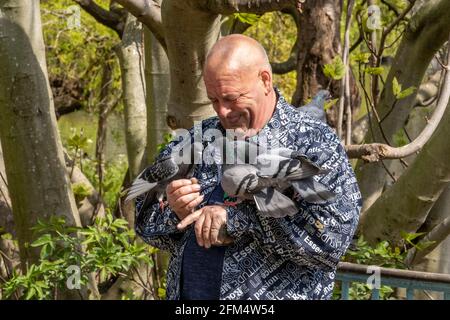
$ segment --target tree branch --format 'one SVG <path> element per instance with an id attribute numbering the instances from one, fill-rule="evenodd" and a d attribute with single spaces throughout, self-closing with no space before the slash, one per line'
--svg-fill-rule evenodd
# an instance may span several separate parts
<path id="1" fill-rule="evenodd" d="M 155 37 L 166 50 L 165 35 L 162 22 L 160 5 L 154 1 L 150 0 L 116 0 L 116 2 L 120 4 L 124 7 L 141 22 L 147 27 L 148 27 Z"/>
<path id="2" fill-rule="evenodd" d="M 349 95 L 349 88 L 346 93 L 347 79 L 350 75 L 349 70 L 349 57 L 350 33 L 350 29 L 352 13 L 355 2 L 354 0 L 350 0 L 347 4 L 346 19 L 345 31 L 344 40 L 344 45 L 342 51 L 342 59 L 345 66 L 345 74 L 341 81 L 340 93 L 338 113 L 337 130 L 337 134 L 340 139 L 344 138 L 343 137 L 342 130 L 344 110 L 345 102 L 350 103 L 350 98 L 345 94 L 348 93 Z M 347 121 L 351 121 L 351 119 L 347 119 Z"/>
<path id="3" fill-rule="evenodd" d="M 419 263 L 426 255 L 432 251 L 443 241 L 450 235 L 450 217 L 448 217 L 436 226 L 418 242 L 416 247 L 410 249 L 404 262 L 408 265 L 413 265 Z M 417 250 L 417 246 L 418 247 L 425 247 L 421 250 Z"/>
<path id="4" fill-rule="evenodd" d="M 271 61 L 272 72 L 276 74 L 284 74 L 292 71 L 296 69 L 299 49 L 299 43 L 297 39 L 292 49 L 289 57 L 286 61 L 279 63 L 272 63 Z"/>
<path id="5" fill-rule="evenodd" d="M 124 29 L 124 24 L 121 16 L 114 12 L 106 10 L 96 4 L 94 0 L 73 0 L 78 4 L 98 22 L 112 29 L 121 37 Z"/>
<path id="6" fill-rule="evenodd" d="M 385 42 L 389 34 L 404 18 L 411 10 L 415 4 L 416 0 L 411 0 L 407 8 L 386 28 L 383 32 L 381 37 L 379 49 L 377 56 L 377 60 L 378 66 L 380 65 L 381 61 L 381 57 L 385 48 L 384 47 Z"/>
<path id="7" fill-rule="evenodd" d="M 306 1 L 304 0 L 236 0 L 213 0 L 208 1 L 203 1 L 199 4 L 199 9 L 213 13 L 226 15 L 234 13 L 250 13 L 261 14 L 272 11 L 277 11 L 291 7 L 292 8 L 297 8 Z"/>
<path id="8" fill-rule="evenodd" d="M 449 40 L 449 51 L 447 59 L 447 64 L 445 67 L 446 71 L 443 85 L 439 99 L 435 110 L 428 124 L 418 137 L 412 142 L 402 147 L 394 148 L 387 145 L 377 143 L 358 146 L 349 145 L 345 147 L 350 158 L 361 158 L 366 161 L 372 162 L 384 159 L 398 159 L 406 157 L 420 150 L 431 137 L 438 126 L 444 114 L 449 102 L 450 96 L 450 38 Z"/>
<path id="9" fill-rule="evenodd" d="M 389 10 L 393 11 L 396 17 L 400 16 L 399 15 L 399 12 L 397 8 L 396 7 L 385 0 L 381 0 L 381 4 L 382 3 L 388 7 L 389 9 Z"/>

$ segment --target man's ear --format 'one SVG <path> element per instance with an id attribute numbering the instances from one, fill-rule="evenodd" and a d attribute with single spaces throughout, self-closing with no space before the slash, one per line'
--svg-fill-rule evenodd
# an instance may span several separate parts
<path id="1" fill-rule="evenodd" d="M 260 73 L 261 80 L 263 83 L 265 90 L 265 94 L 268 95 L 272 90 L 272 77 L 271 73 L 267 70 L 263 69 Z"/>

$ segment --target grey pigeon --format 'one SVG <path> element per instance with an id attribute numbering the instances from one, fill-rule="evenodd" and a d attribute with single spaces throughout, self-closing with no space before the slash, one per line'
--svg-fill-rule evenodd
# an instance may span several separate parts
<path id="1" fill-rule="evenodd" d="M 179 152 L 179 150 L 187 151 L 181 147 L 175 148 L 173 152 L 169 155 L 160 159 L 150 166 L 145 169 L 140 173 L 127 191 L 127 197 L 125 198 L 125 202 L 129 201 L 143 194 L 147 193 L 143 204 L 141 210 L 157 199 L 160 203 L 162 209 L 163 207 L 163 199 L 167 185 L 174 180 L 187 178 L 188 179 L 192 177 L 194 172 L 196 159 L 201 159 L 201 155 L 202 146 L 198 144 L 191 144 L 190 149 L 191 154 L 188 163 L 181 163 Z M 195 158 L 199 156 L 200 158 Z"/>
<path id="2" fill-rule="evenodd" d="M 313 179 L 314 175 L 327 173 L 328 171 L 321 168 L 308 159 L 307 157 L 287 148 L 279 148 L 257 156 L 255 164 L 240 164 L 224 165 L 221 183 L 223 189 L 228 195 L 236 197 L 239 199 L 253 199 L 259 211 L 265 216 L 269 216 L 277 218 L 296 214 L 298 209 L 294 201 L 282 193 L 287 188 L 292 187 L 302 199 L 308 202 L 315 203 L 323 203 L 333 198 L 334 194 L 326 189 L 326 187 Z"/>
<path id="3" fill-rule="evenodd" d="M 302 111 L 313 117 L 326 123 L 326 113 L 324 109 L 325 103 L 331 96 L 330 92 L 327 90 L 320 90 L 314 97 L 311 102 L 299 108 Z"/>

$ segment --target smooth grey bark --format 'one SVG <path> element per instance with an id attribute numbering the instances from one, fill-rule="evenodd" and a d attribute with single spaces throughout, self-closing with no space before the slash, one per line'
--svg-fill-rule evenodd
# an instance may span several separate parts
<path id="1" fill-rule="evenodd" d="M 0 234 L 5 233 L 11 233 L 14 237 L 15 233 L 13 215 L 11 205 L 11 201 L 7 184 L 7 179 L 6 175 L 2 149 L 0 143 Z"/>
<path id="2" fill-rule="evenodd" d="M 146 157 L 142 166 L 143 167 L 152 162 L 157 153 L 157 146 L 164 142 L 164 135 L 171 131 L 166 122 L 168 110 L 167 105 L 171 88 L 169 61 L 166 53 L 164 49 L 150 31 L 144 28 L 145 58 L 145 72 L 147 116 L 147 130 Z"/>
<path id="3" fill-rule="evenodd" d="M 36 236 L 29 229 L 36 224 L 38 219 L 45 219 L 55 215 L 64 216 L 68 224 L 80 226 L 80 220 L 65 168 L 61 141 L 57 129 L 54 107 L 48 80 L 38 1 L 14 0 L 8 0 L 0 2 L 0 74 L 0 113 L 1 117 L 0 136 L 2 143 L 7 176 L 22 263 L 36 261 L 38 257 L 36 250 L 32 250 L 27 246 Z"/>
<path id="4" fill-rule="evenodd" d="M 447 140 L 450 135 L 450 107 L 447 107 L 445 114 L 434 134 L 416 158 L 414 162 L 393 186 L 384 192 L 368 210 L 362 218 L 360 227 L 365 238 L 371 243 L 376 243 L 382 240 L 388 240 L 395 244 L 401 243 L 400 230 L 409 233 L 416 232 L 424 222 L 430 210 L 445 188 L 450 180 L 450 164 L 447 157 L 450 152 L 450 145 Z"/>
<path id="5" fill-rule="evenodd" d="M 424 237 L 419 240 L 419 243 L 423 243 L 433 241 L 434 243 L 422 250 L 417 250 L 415 247 L 409 250 L 406 261 L 409 265 L 414 265 L 419 263 L 448 237 L 450 233 L 450 185 L 449 183 L 429 213 L 425 222 L 417 232 L 428 232 Z"/>
<path id="6" fill-rule="evenodd" d="M 132 15 L 128 14 L 122 41 L 116 50 L 119 59 L 122 76 L 122 93 L 124 104 L 125 135 L 130 178 L 134 179 L 140 172 L 142 160 L 145 154 L 145 150 L 147 135 L 146 93 L 145 89 L 143 35 L 143 31 L 142 24 Z"/>
<path id="7" fill-rule="evenodd" d="M 220 14 L 230 14 L 238 12 L 261 13 L 300 6 L 302 1 L 290 0 L 270 1 L 272 0 L 248 1 L 224 1 L 220 0 L 212 1 L 179 1 L 167 0 L 162 2 L 161 11 L 158 13 L 158 3 L 154 2 L 131 0 L 116 0 L 121 4 L 149 28 L 159 38 L 164 38 L 170 63 L 171 88 L 169 97 L 167 122 L 170 128 L 189 128 L 198 120 L 202 120 L 214 114 L 203 83 L 202 74 L 203 65 L 208 51 L 220 36 Z"/>
<path id="8" fill-rule="evenodd" d="M 430 0 L 423 5 L 421 9 L 411 18 L 405 32 L 386 81 L 386 85 L 383 89 L 377 111 L 381 119 L 390 112 L 395 100 L 391 83 L 395 76 L 404 89 L 412 86 L 419 87 L 428 66 L 434 55 L 445 42 L 450 31 L 450 19 L 448 19 L 448 13 L 450 9 L 450 1 L 440 0 Z M 362 212 L 363 217 L 369 207 L 374 203 L 381 193 L 386 180 L 386 173 L 381 163 L 366 163 L 359 161 L 355 171 L 357 175 L 364 202 Z M 415 94 L 404 99 L 399 100 L 388 117 L 383 121 L 382 126 L 385 134 L 391 143 L 395 133 L 402 128 L 414 104 Z M 366 138 L 366 143 L 375 142 L 385 142 L 377 125 L 373 125 L 375 137 L 371 137 L 370 130 Z"/>
<path id="9" fill-rule="evenodd" d="M 192 127 L 195 121 L 200 121 L 214 115 L 203 81 L 202 70 L 208 52 L 220 36 L 220 15 L 207 11 L 203 11 L 193 7 L 190 1 L 169 1 L 162 1 L 162 16 L 170 65 L 171 89 L 168 104 L 168 112 L 167 123 L 171 129 Z"/>

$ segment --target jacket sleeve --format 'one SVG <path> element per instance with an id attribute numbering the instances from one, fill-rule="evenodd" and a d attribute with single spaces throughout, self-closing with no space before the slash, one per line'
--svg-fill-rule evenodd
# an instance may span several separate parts
<path id="1" fill-rule="evenodd" d="M 181 239 L 184 233 L 183 231 L 179 231 L 176 227 L 180 221 L 174 212 L 166 205 L 162 211 L 159 204 L 160 203 L 154 203 L 146 209 L 141 212 L 139 211 L 143 202 L 143 198 L 139 198 L 136 202 L 136 208 L 135 231 L 146 243 L 163 250 L 167 250 L 173 252 L 177 246 L 177 244 Z"/>
<path id="2" fill-rule="evenodd" d="M 315 178 L 336 194 L 335 199 L 322 204 L 312 204 L 300 199 L 296 200 L 300 211 L 294 215 L 281 218 L 265 217 L 261 216 L 252 202 L 245 201 L 235 207 L 227 207 L 227 231 L 233 237 L 237 238 L 246 235 L 251 235 L 266 250 L 270 250 L 290 259 L 300 265 L 306 265 L 328 271 L 334 270 L 340 258 L 345 252 L 352 239 L 358 222 L 361 205 L 361 198 L 354 174 L 344 149 L 331 129 L 324 134 L 321 130 L 311 128 L 310 132 L 304 133 L 303 142 L 299 145 L 308 146 L 298 150 L 320 166 L 331 169 L 329 173 Z"/>
<path id="3" fill-rule="evenodd" d="M 183 236 L 184 231 L 179 231 L 176 227 L 180 220 L 167 204 L 162 210 L 158 201 L 156 201 L 145 208 L 142 208 L 146 194 L 144 194 L 136 198 L 135 225 L 136 234 L 140 236 L 145 242 L 155 247 L 172 252 L 176 249 Z M 181 140 L 174 140 L 167 145 L 160 153 L 157 157 L 156 160 L 168 155 L 172 152 L 173 147 L 177 145 Z"/>

